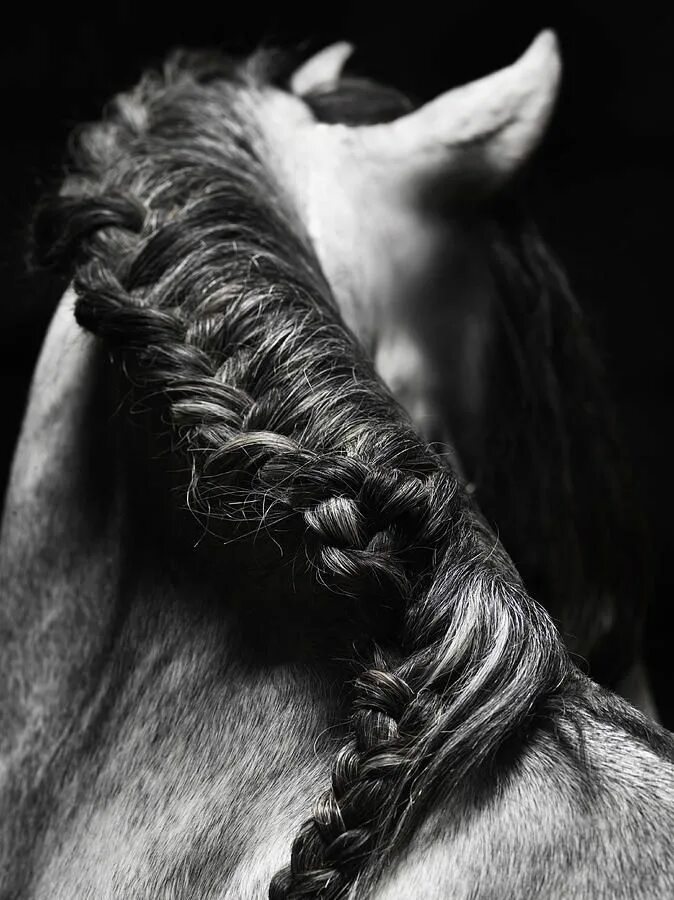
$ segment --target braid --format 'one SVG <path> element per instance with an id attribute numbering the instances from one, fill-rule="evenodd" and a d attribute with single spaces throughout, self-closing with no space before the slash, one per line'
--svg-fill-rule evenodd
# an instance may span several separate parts
<path id="1" fill-rule="evenodd" d="M 264 527 L 281 540 L 298 534 L 318 583 L 372 608 L 389 607 L 396 622 L 396 641 L 373 652 L 370 666 L 354 681 L 351 738 L 335 757 L 331 782 L 293 843 L 289 866 L 273 878 L 269 898 L 341 897 L 409 833 L 440 779 L 457 788 L 565 682 L 568 664 L 549 618 L 525 593 L 509 559 L 466 500 L 452 472 L 422 445 L 341 322 L 310 248 L 277 196 L 256 143 L 250 103 L 240 103 L 241 84 L 254 99 L 257 86 L 240 73 L 231 82 L 212 81 L 193 63 L 169 68 L 163 86 L 151 79 L 113 108 L 110 121 L 85 133 L 80 141 L 80 173 L 66 184 L 62 197 L 41 209 L 35 233 L 43 262 L 74 268 L 77 322 L 101 339 L 129 376 L 136 396 L 158 402 L 171 451 L 186 459 L 191 476 L 186 486 L 189 508 L 209 522 L 241 530 Z"/>
<path id="2" fill-rule="evenodd" d="M 300 516 L 303 535 L 314 551 L 312 560 L 319 578 L 347 594 L 385 597 L 403 603 L 411 592 L 410 578 L 424 570 L 434 550 L 446 539 L 453 516 L 434 514 L 438 507 L 448 513 L 458 490 L 449 470 L 421 471 L 430 466 L 418 447 L 420 466 L 401 460 L 394 469 L 388 461 L 393 446 L 400 457 L 401 440 L 390 420 L 388 440 L 377 440 L 378 466 L 358 448 L 324 447 L 330 435 L 316 434 L 320 441 L 307 441 L 307 434 L 317 426 L 308 414 L 318 400 L 328 404 L 336 386 L 334 371 L 322 390 L 316 386 L 310 401 L 280 410 L 282 389 L 269 387 L 259 371 L 267 367 L 275 372 L 287 367 L 297 342 L 295 321 L 288 322 L 282 306 L 272 320 L 270 358 L 239 352 L 223 356 L 221 321 L 191 320 L 182 310 L 151 307 L 127 290 L 131 275 L 124 280 L 96 257 L 78 268 L 73 283 L 78 299 L 75 316 L 80 324 L 100 337 L 122 357 L 124 368 L 141 397 L 161 395 L 166 404 L 163 417 L 170 423 L 174 449 L 187 455 L 193 475 L 189 487 L 189 507 L 211 520 L 247 521 L 257 528 L 262 521 L 269 528 Z M 341 418 L 353 425 L 352 407 L 340 408 L 332 399 L 335 424 Z M 152 238 L 142 253 L 153 253 Z M 360 443 L 372 435 L 358 433 Z M 277 337 L 286 334 L 287 348 Z M 141 270 L 138 257 L 132 269 Z M 355 384 L 359 394 L 366 386 Z M 409 434 L 408 451 L 414 446 Z"/>

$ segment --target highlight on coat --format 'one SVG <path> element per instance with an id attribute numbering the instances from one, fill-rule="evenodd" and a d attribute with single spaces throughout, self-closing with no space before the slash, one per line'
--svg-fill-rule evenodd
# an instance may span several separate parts
<path id="1" fill-rule="evenodd" d="M 564 276 L 517 205 L 514 179 L 542 138 L 554 105 L 561 70 L 556 40 L 544 32 L 514 66 L 416 108 L 396 91 L 342 73 L 350 46 L 335 44 L 294 71 L 279 53 L 259 53 L 240 63 L 216 53 L 177 53 L 75 136 L 69 175 L 35 217 L 35 255 L 64 289 L 37 368 L 7 495 L 0 546 L 1 591 L 0 822 L 3 897 L 470 898 L 666 898 L 674 889 L 674 741 L 668 732 L 582 673 L 571 660 L 551 613 L 574 651 L 600 662 L 612 641 L 622 663 L 604 676 L 609 684 L 639 661 L 639 543 L 596 355 Z"/>

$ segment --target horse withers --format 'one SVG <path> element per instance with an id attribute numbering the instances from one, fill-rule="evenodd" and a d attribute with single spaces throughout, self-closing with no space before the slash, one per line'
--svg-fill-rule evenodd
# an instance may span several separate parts
<path id="1" fill-rule="evenodd" d="M 180 54 L 114 102 L 104 120 L 80 132 L 70 176 L 36 221 L 37 252 L 69 283 L 44 344 L 14 462 L 0 542 L 2 584 L 1 895 L 8 898 L 141 897 L 415 897 L 666 898 L 674 887 L 674 746 L 673 737 L 575 668 L 548 613 L 526 591 L 516 568 L 475 504 L 520 490 L 522 502 L 560 499 L 560 529 L 540 520 L 540 531 L 576 551 L 567 567 L 591 589 L 570 599 L 565 614 L 588 649 L 612 630 L 598 627 L 604 607 L 583 619 L 584 606 L 615 591 L 583 558 L 581 524 L 566 515 L 583 498 L 573 430 L 556 384 L 565 374 L 554 342 L 535 339 L 565 330 L 565 353 L 591 367 L 575 309 L 557 270 L 529 227 L 503 214 L 480 218 L 484 205 L 537 144 L 552 106 L 560 67 L 555 40 L 544 33 L 514 67 L 413 111 L 395 92 L 340 75 L 347 48 L 338 45 L 285 78 L 277 56 L 258 55 L 240 65 L 218 55 Z M 512 419 L 512 442 L 532 453 L 540 446 L 539 419 L 552 424 L 563 443 L 524 479 L 515 460 L 511 481 L 489 432 L 491 416 L 517 406 L 504 384 L 522 386 L 525 414 Z M 548 586 L 556 565 L 534 549 L 523 561 Z M 510 376 L 494 386 L 495 362 Z M 555 464 L 564 490 L 553 493 Z"/>

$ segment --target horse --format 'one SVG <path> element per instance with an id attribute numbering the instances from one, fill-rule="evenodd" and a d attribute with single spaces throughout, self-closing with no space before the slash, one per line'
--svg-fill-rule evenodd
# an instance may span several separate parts
<path id="1" fill-rule="evenodd" d="M 561 275 L 526 228 L 512 240 L 496 213 L 481 232 L 480 209 L 533 152 L 551 112 L 560 71 L 556 40 L 546 31 L 513 66 L 414 110 L 395 91 L 341 74 L 349 47 L 336 44 L 290 73 L 284 57 L 263 51 L 240 63 L 218 53 L 178 53 L 112 104 L 103 120 L 78 132 L 67 180 L 36 216 L 35 253 L 63 292 L 38 362 L 10 479 L 0 542 L 2 665 L 0 804 L 3 900 L 88 897 L 283 898 L 666 898 L 674 888 L 674 737 L 580 670 L 545 607 L 533 599 L 483 510 L 484 421 L 495 412 L 483 367 L 498 352 L 495 285 L 523 283 L 522 312 L 547 281 L 532 337 L 578 322 Z M 509 347 L 528 390 L 536 347 L 511 328 Z M 426 304 L 444 312 L 445 354 L 426 329 Z M 548 382 L 542 410 L 561 431 L 566 422 Z M 573 466 L 571 454 L 559 475 L 566 491 Z"/>

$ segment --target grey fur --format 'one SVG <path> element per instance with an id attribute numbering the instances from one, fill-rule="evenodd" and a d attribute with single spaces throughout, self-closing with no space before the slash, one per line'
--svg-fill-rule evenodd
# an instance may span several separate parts
<path id="1" fill-rule="evenodd" d="M 79 172 L 69 180 L 51 221 L 48 261 L 74 264 L 78 321 L 98 335 L 114 364 L 106 370 L 99 346 L 75 330 L 67 293 L 44 349 L 15 462 L 0 540 L 2 584 L 2 898 L 147 897 L 261 897 L 314 798 L 327 788 L 293 846 L 291 868 L 273 878 L 272 896 L 429 897 L 670 897 L 674 888 L 673 738 L 575 671 L 548 616 L 526 593 L 508 556 L 462 492 L 453 473 L 421 442 L 341 322 L 299 220 L 270 175 L 255 109 L 267 85 L 259 61 L 241 70 L 220 62 L 181 60 L 119 101 L 109 120 L 83 134 Z M 367 661 L 347 693 L 355 641 Z"/>

